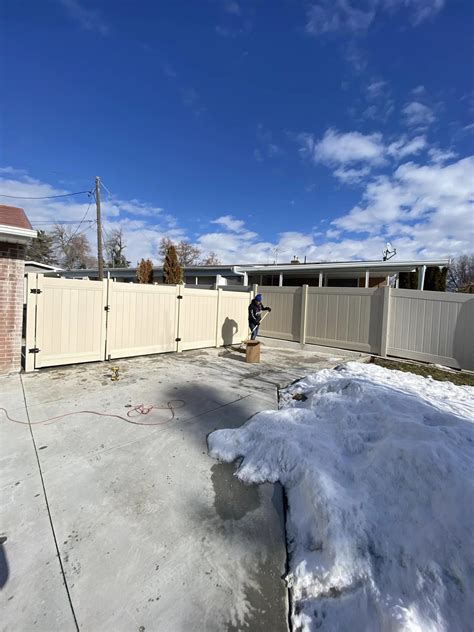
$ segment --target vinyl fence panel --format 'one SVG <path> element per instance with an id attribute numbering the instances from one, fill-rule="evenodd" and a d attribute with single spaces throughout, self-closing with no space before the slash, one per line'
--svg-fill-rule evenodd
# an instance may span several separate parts
<path id="1" fill-rule="evenodd" d="M 441 364 L 452 367 L 474 370 L 474 296 L 467 294 L 395 289 L 391 289 L 387 355 Z"/>
<path id="2" fill-rule="evenodd" d="M 306 311 L 306 342 L 325 346 L 336 347 L 359 351 L 376 353 L 380 353 L 382 315 L 383 307 L 383 289 L 343 288 L 315 288 L 308 288 Z"/>
<path id="3" fill-rule="evenodd" d="M 272 311 L 265 319 L 259 329 L 259 335 L 291 341 L 300 341 L 300 330 L 302 295 L 302 287 L 287 287 L 259 286 L 257 291 L 263 295 L 263 305 L 271 307 Z"/>

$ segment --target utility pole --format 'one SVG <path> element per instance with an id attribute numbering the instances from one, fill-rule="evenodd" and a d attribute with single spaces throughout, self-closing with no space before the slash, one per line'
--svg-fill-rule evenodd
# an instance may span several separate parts
<path id="1" fill-rule="evenodd" d="M 95 196 L 96 204 L 97 226 L 97 245 L 98 267 L 98 280 L 102 281 L 104 277 L 104 272 L 102 246 L 102 231 L 101 218 L 100 195 L 100 180 L 99 176 L 96 176 L 95 181 Z"/>

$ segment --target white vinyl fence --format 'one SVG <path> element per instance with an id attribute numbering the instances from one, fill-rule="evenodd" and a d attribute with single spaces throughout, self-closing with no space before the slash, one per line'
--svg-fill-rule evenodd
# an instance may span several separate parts
<path id="1" fill-rule="evenodd" d="M 378 354 L 442 364 L 450 367 L 474 370 L 474 296 L 466 294 L 394 289 L 387 287 L 370 289 L 356 288 L 283 287 L 259 286 L 258 291 L 263 294 L 263 303 L 273 308 L 271 314 L 261 325 L 260 334 L 268 337 Z"/>
<path id="2" fill-rule="evenodd" d="M 474 370 L 474 295 L 458 293 L 444 293 L 428 291 L 399 290 L 391 290 L 387 354 L 395 356 L 445 365 L 453 367 Z"/>
<path id="3" fill-rule="evenodd" d="M 26 333 L 25 370 L 61 365 L 232 344 L 246 339 L 248 334 L 247 311 L 252 292 L 192 289 L 179 285 L 153 285 L 120 283 L 109 280 L 95 281 L 46 277 L 42 274 L 28 273 L 26 277 Z"/>

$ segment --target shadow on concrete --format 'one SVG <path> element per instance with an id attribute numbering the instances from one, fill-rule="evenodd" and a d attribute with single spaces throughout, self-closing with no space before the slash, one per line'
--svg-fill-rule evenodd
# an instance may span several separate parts
<path id="1" fill-rule="evenodd" d="M 249 552 L 241 559 L 235 560 L 236 565 L 244 565 L 249 580 L 243 586 L 248 609 L 244 624 L 237 627 L 229 621 L 224 629 L 230 632 L 245 629 L 251 632 L 266 630 L 277 632 L 287 632 L 287 592 L 282 578 L 286 563 L 283 493 L 280 485 L 246 486 L 233 475 L 238 463 L 224 464 L 209 459 L 208 463 L 214 497 L 210 504 L 204 495 L 194 497 L 188 509 L 192 522 L 205 526 L 209 536 L 208 541 L 215 552 L 236 549 Z M 216 429 L 240 427 L 257 412 L 256 400 L 237 384 L 234 375 L 227 384 L 223 375 L 219 381 L 226 385 L 222 390 L 218 386 L 193 382 L 186 384 L 177 384 L 160 395 L 168 399 L 183 399 L 187 405 L 178 411 L 175 421 L 177 431 L 182 432 L 185 440 L 197 450 L 207 453 L 207 436 Z M 223 573 L 228 563 L 223 556 Z"/>
<path id="2" fill-rule="evenodd" d="M 188 443 L 194 445 L 196 449 L 207 452 L 207 435 L 217 429 L 239 427 L 257 412 L 255 405 L 248 390 L 238 386 L 234 375 L 222 390 L 217 386 L 202 384 L 192 381 L 188 383 L 179 384 L 160 390 L 156 397 L 162 402 L 181 400 L 186 404 L 181 408 L 176 408 L 174 420 L 167 424 L 168 429 L 174 427 L 178 432 L 182 432 Z M 224 375 L 217 383 L 225 382 Z"/>
<path id="3" fill-rule="evenodd" d="M 216 463 L 211 466 L 214 495 L 214 508 L 210 508 L 201 498 L 195 497 L 191 510 L 195 524 L 204 524 L 213 548 L 216 552 L 234 549 L 246 551 L 245 557 L 235 560 L 235 567 L 245 565 L 247 580 L 242 583 L 247 612 L 245 616 L 245 622 L 236 625 L 228 621 L 225 628 L 226 632 L 239 632 L 244 629 L 250 632 L 260 632 L 265 629 L 274 632 L 287 632 L 288 611 L 287 590 L 282 577 L 287 569 L 284 520 L 284 508 L 283 491 L 279 484 L 271 485 L 267 483 L 260 486 L 242 484 L 233 474 L 239 463 Z M 218 575 L 224 574 L 229 571 L 227 559 Z"/>
<path id="4" fill-rule="evenodd" d="M 238 348 L 229 347 L 229 348 L 225 350 L 221 355 L 220 353 L 221 356 L 234 361 L 246 363 L 245 351 L 239 351 Z"/>
<path id="5" fill-rule="evenodd" d="M 260 500 L 258 490 L 256 486 L 250 486 L 245 489 L 245 502 L 242 504 L 242 485 L 234 475 L 236 463 L 215 463 L 211 468 L 211 479 L 214 491 L 214 506 L 219 517 L 223 520 L 240 520 L 248 513 L 256 509 L 260 506 Z"/>
<path id="6" fill-rule="evenodd" d="M 0 590 L 4 587 L 8 580 L 9 574 L 9 567 L 5 551 L 4 544 L 8 539 L 3 535 L 0 539 Z"/>

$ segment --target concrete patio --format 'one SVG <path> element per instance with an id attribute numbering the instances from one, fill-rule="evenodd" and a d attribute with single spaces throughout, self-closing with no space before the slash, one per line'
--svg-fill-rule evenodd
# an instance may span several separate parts
<path id="1" fill-rule="evenodd" d="M 282 493 L 279 486 L 244 487 L 232 477 L 233 466 L 218 464 L 207 456 L 206 435 L 215 429 L 240 425 L 258 411 L 277 407 L 277 388 L 322 368 L 333 366 L 362 355 L 328 348 L 329 353 L 265 346 L 261 365 L 246 365 L 243 355 L 232 350 L 211 349 L 44 370 L 37 373 L 0 378 L 0 404 L 12 418 L 31 421 L 31 426 L 9 422 L 0 410 L 0 436 L 2 493 L 0 583 L 3 600 L 1 630 L 165 632 L 261 630 L 282 631 L 287 630 L 287 595 L 283 579 L 286 563 Z M 148 415 L 131 416 L 130 420 L 161 425 L 135 425 L 93 412 L 127 416 L 137 404 L 165 405 L 169 400 L 176 400 L 174 420 L 169 409 L 152 410 Z M 35 421 L 84 410 L 56 422 L 34 425 Z M 119 366 L 119 381 L 111 381 L 111 366 Z"/>

